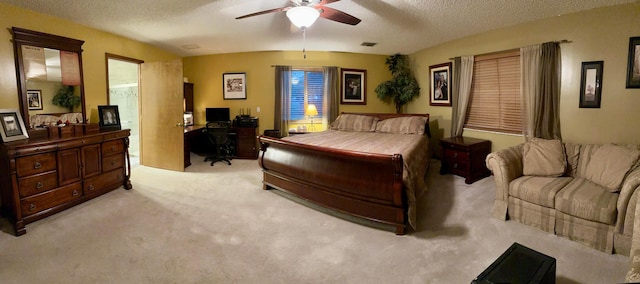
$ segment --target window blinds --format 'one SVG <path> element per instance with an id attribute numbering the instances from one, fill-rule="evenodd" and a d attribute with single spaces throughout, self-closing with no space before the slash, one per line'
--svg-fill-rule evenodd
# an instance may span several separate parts
<path id="1" fill-rule="evenodd" d="M 473 76 L 469 106 L 465 123 L 465 128 L 511 133 L 522 133 L 522 114 L 520 90 L 520 56 L 518 50 L 510 51 L 478 56 L 475 57 Z"/>

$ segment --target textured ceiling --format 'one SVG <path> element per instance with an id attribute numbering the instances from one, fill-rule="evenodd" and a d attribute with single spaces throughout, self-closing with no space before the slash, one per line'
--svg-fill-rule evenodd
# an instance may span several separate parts
<path id="1" fill-rule="evenodd" d="M 343 11 L 363 20 L 360 24 L 353 26 L 338 23 L 321 18 L 308 29 L 305 42 L 300 30 L 291 25 L 283 12 L 267 14 L 239 20 L 234 18 L 249 13 L 291 5 L 288 0 L 75 0 L 0 0 L 5 3 L 70 20 L 88 26 L 151 44 L 183 56 L 238 52 L 274 50 L 301 50 L 304 46 L 308 50 L 333 51 L 384 54 L 402 53 L 409 54 L 425 48 L 469 35 L 531 21 L 601 7 L 633 2 L 637 0 L 345 0 L 329 4 L 329 7 Z M 363 42 L 379 43 L 373 47 L 359 46 Z"/>

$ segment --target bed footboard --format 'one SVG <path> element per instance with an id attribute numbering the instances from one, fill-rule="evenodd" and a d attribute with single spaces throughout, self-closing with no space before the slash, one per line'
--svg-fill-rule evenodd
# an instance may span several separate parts
<path id="1" fill-rule="evenodd" d="M 259 164 L 263 170 L 263 183 L 264 189 L 274 188 L 291 193 L 321 206 L 344 213 L 374 221 L 394 226 L 398 235 L 404 234 L 407 217 L 407 203 L 402 181 L 403 163 L 401 154 L 391 155 L 373 154 L 320 147 L 302 144 L 270 137 L 260 136 L 259 140 L 261 147 Z"/>

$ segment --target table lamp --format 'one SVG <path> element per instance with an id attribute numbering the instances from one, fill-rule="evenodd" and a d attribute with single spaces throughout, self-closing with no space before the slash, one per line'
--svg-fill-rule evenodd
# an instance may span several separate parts
<path id="1" fill-rule="evenodd" d="M 309 131 L 314 131 L 315 129 L 314 125 L 313 124 L 313 116 L 319 115 L 316 107 L 314 104 L 308 104 L 308 105 L 305 111 L 305 115 L 307 115 L 311 120 L 311 126 L 309 127 Z"/>

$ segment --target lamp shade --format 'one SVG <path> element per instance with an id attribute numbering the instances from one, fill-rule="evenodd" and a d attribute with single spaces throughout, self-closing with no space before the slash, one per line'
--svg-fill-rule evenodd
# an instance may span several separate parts
<path id="1" fill-rule="evenodd" d="M 299 28 L 309 27 L 316 21 L 320 14 L 318 10 L 312 7 L 304 6 L 298 6 L 290 9 L 286 12 L 286 14 L 290 21 Z"/>
<path id="2" fill-rule="evenodd" d="M 305 115 L 310 116 L 314 116 L 318 115 L 318 112 L 316 106 L 312 104 L 309 104 L 306 109 L 305 114 Z"/>

